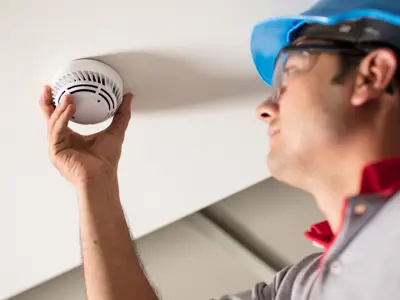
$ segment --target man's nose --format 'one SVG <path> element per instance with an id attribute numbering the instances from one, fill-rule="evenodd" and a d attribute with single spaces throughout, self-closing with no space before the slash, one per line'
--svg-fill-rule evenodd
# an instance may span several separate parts
<path id="1" fill-rule="evenodd" d="M 266 100 L 257 108 L 256 113 L 258 119 L 268 124 L 274 119 L 276 118 L 279 112 L 279 105 L 277 102 L 273 101 L 272 97 L 270 97 Z"/>

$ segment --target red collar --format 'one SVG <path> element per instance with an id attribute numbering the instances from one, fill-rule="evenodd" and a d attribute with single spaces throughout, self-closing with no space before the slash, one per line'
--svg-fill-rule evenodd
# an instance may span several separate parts
<path id="1" fill-rule="evenodd" d="M 360 194 L 377 194 L 385 196 L 393 195 L 396 191 L 400 190 L 400 157 L 388 159 L 367 166 L 363 169 L 360 187 Z M 315 244 L 319 245 L 327 249 L 334 239 L 334 235 L 327 221 L 325 221 L 312 225 L 308 231 L 303 234 Z"/>

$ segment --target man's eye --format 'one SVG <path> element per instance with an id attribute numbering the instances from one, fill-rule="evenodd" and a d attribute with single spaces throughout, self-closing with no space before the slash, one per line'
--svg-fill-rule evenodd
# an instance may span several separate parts
<path id="1" fill-rule="evenodd" d="M 284 73 L 288 75 L 289 75 L 296 71 L 297 69 L 298 68 L 294 66 L 290 66 L 288 67 L 284 67 L 283 72 Z"/>
<path id="2" fill-rule="evenodd" d="M 292 66 L 286 67 L 286 65 L 283 69 L 281 78 L 282 84 L 287 84 L 287 83 L 293 75 L 294 74 L 295 74 L 298 69 L 297 67 Z"/>

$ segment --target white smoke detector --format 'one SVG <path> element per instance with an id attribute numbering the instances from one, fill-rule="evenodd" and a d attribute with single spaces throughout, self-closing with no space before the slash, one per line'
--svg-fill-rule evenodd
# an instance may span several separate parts
<path id="1" fill-rule="evenodd" d="M 52 89 L 53 103 L 57 106 L 65 94 L 72 94 L 76 105 L 76 112 L 72 119 L 73 122 L 80 124 L 97 124 L 107 120 L 115 114 L 121 104 L 123 96 L 123 83 L 121 78 L 115 70 L 106 64 L 95 60 L 87 59 L 80 59 L 71 62 L 57 72 L 53 80 Z"/>

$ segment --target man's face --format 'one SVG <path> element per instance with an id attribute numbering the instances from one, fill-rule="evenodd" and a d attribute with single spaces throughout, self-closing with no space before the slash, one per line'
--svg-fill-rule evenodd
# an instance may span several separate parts
<path id="1" fill-rule="evenodd" d="M 313 64 L 311 68 L 305 72 L 295 73 L 296 69 L 291 76 L 291 68 L 301 68 L 305 62 L 301 58 L 294 56 L 289 57 L 286 63 L 287 74 L 283 74 L 277 100 L 272 102 L 268 100 L 258 108 L 258 114 L 262 120 L 269 124 L 270 148 L 267 162 L 272 175 L 285 182 L 286 173 L 308 168 L 317 158 L 322 156 L 336 145 L 346 133 L 346 127 L 350 106 L 348 100 L 351 96 L 351 84 L 337 85 L 331 82 L 339 67 L 339 59 L 338 54 L 323 53 L 312 53 Z M 315 40 L 306 43 L 316 44 Z"/>

